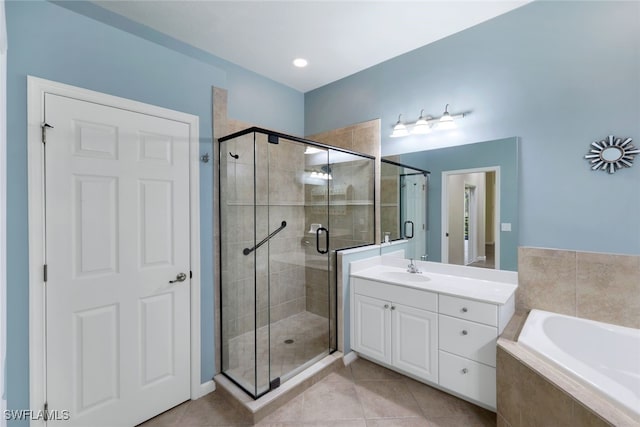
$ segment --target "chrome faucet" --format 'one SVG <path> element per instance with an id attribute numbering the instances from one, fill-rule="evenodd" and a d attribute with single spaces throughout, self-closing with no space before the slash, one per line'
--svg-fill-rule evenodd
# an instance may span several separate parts
<path id="1" fill-rule="evenodd" d="M 409 273 L 418 274 L 422 273 L 414 263 L 413 259 L 410 259 L 410 263 L 407 270 Z"/>

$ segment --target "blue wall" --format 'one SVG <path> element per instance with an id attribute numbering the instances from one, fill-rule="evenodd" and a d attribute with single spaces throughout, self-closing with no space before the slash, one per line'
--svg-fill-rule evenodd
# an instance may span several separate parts
<path id="1" fill-rule="evenodd" d="M 610 176 L 604 172 L 593 172 L 584 158 L 590 143 L 610 135 L 634 137 L 635 146 L 640 146 L 640 2 L 554 2 L 538 1 L 446 38 L 305 94 L 305 131 L 308 135 L 378 117 L 382 119 L 382 154 L 387 155 L 418 151 L 437 144 L 452 145 L 520 136 L 519 223 L 520 245 L 615 253 L 640 254 L 640 156 L 636 156 L 636 165 Z M 451 133 L 435 132 L 425 137 L 387 138 L 400 112 L 406 120 L 416 120 L 422 107 L 429 115 L 440 116 L 447 102 L 452 112 L 472 111 L 469 116 L 459 121 L 459 131 Z"/>
<path id="2" fill-rule="evenodd" d="M 40 1 L 17 2 L 9 0 L 6 4 L 9 46 L 8 61 L 7 233 L 8 250 L 7 293 L 7 359 L 8 409 L 29 409 L 28 280 L 27 164 L 27 74 L 189 113 L 199 116 L 201 153 L 212 152 L 212 85 L 229 90 L 229 115 L 234 118 L 297 135 L 303 135 L 303 94 L 169 38 L 89 4 L 72 2 L 65 3 L 66 7 L 78 8 L 85 16 L 52 3 Z M 202 382 L 211 379 L 214 373 L 213 276 L 213 237 L 212 162 L 200 165 L 202 287 Z"/>

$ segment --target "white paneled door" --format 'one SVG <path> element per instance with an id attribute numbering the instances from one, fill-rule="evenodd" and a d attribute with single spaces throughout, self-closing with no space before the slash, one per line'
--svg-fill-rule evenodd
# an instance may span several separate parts
<path id="1" fill-rule="evenodd" d="M 46 393 L 49 410 L 69 410 L 71 419 L 60 425 L 88 426 L 133 426 L 190 398 L 190 305 L 189 144 L 189 126 L 184 123 L 47 93 L 45 99 L 46 136 L 45 152 L 46 264 Z"/>

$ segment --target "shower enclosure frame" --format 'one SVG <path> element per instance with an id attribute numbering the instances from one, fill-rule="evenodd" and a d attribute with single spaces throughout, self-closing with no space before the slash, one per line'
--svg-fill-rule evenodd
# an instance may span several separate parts
<path id="1" fill-rule="evenodd" d="M 429 223 L 429 204 L 428 197 L 431 172 L 427 170 L 417 167 L 382 158 L 380 162 L 401 168 L 411 169 L 416 172 L 404 173 L 398 173 L 398 184 L 397 193 L 400 199 L 398 205 L 398 221 L 397 225 L 398 237 L 391 240 L 410 240 L 414 238 L 415 232 L 415 225 L 411 221 L 402 221 L 406 216 L 405 211 L 406 209 L 404 197 L 404 193 L 402 189 L 404 179 L 409 176 L 414 176 L 421 175 L 425 177 L 426 190 L 424 203 L 425 203 L 424 209 L 425 233 L 430 232 Z M 421 260 L 426 261 L 428 257 L 428 249 L 426 245 L 428 241 L 425 237 L 425 254 L 420 256 Z M 411 238 L 407 236 L 407 222 L 409 222 L 413 225 Z"/>
<path id="2" fill-rule="evenodd" d="M 376 171 L 375 156 L 365 154 L 299 137 L 294 136 L 257 127 L 249 127 L 249 128 L 218 138 L 218 191 L 220 195 L 218 206 L 218 223 L 221 236 L 217 239 L 218 261 L 220 268 L 219 286 L 220 312 L 219 320 L 223 323 L 224 315 L 223 299 L 224 285 L 222 277 L 223 255 L 223 244 L 222 233 L 223 227 L 222 178 L 222 156 L 227 154 L 222 149 L 222 143 L 250 134 L 261 134 L 266 135 L 268 143 L 278 144 L 279 138 L 327 151 L 328 160 L 330 152 L 336 152 L 356 156 L 361 159 L 371 160 L 373 190 L 371 194 L 371 212 L 372 236 L 370 242 L 337 248 L 330 248 L 330 234 L 328 229 L 326 235 L 327 265 L 335 264 L 337 260 L 336 251 L 375 244 L 376 203 L 375 194 L 375 178 Z M 329 326 L 328 354 L 335 352 L 338 347 L 338 332 L 337 315 L 338 297 L 336 285 L 337 281 L 337 268 L 332 269 L 328 266 L 327 284 L 328 288 L 329 300 L 328 316 Z M 273 382 L 269 377 L 269 388 L 262 392 L 258 392 L 257 379 L 257 373 L 255 373 L 256 381 L 253 385 L 256 391 L 255 393 L 248 389 L 225 371 L 225 354 L 223 347 L 225 338 L 221 324 L 219 342 L 221 373 L 255 399 L 259 398 L 280 385 L 280 376 Z M 258 327 L 257 305 L 254 305 L 253 327 L 256 344 L 253 349 L 255 354 L 254 363 L 257 363 L 257 333 Z M 285 226 L 283 221 L 281 228 L 271 233 L 251 250 L 253 251 L 266 242 Z M 331 199 L 327 198 L 327 224 L 331 216 L 328 210 L 331 205 Z M 255 152 L 258 143 L 254 136 L 254 174 L 256 166 Z M 254 302 L 257 301 L 257 283 L 254 279 Z M 335 331 L 331 331 L 331 321 L 335 326 Z M 255 191 L 256 176 L 254 175 L 254 189 Z M 271 319 L 268 324 L 271 328 Z"/>

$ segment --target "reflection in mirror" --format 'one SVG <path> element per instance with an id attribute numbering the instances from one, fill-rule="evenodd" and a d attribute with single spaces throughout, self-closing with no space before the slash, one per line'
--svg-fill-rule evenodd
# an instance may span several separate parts
<path id="1" fill-rule="evenodd" d="M 380 208 L 383 243 L 396 240 L 406 239 L 405 254 L 406 258 L 428 260 L 427 234 L 428 230 L 427 218 L 428 181 L 429 171 L 413 168 L 387 159 L 381 159 L 381 203 Z"/>
<path id="2" fill-rule="evenodd" d="M 428 215 L 424 248 L 428 249 L 428 261 L 468 264 L 472 262 L 487 261 L 487 250 L 495 253 L 495 268 L 517 272 L 518 220 L 518 137 L 502 139 L 386 157 L 387 160 L 430 172 L 427 191 Z M 385 194 L 391 188 L 382 181 L 381 186 L 381 219 L 385 220 L 384 206 L 386 201 L 393 199 L 393 194 Z M 460 214 L 452 220 L 451 203 L 458 204 Z M 447 191 L 451 179 L 456 182 L 455 186 L 459 191 Z M 461 236 L 452 249 L 452 234 Z M 468 238 L 475 239 L 470 250 Z M 469 229 L 469 220 L 474 228 Z M 454 256 L 450 249 L 457 251 Z M 465 245 L 467 249 L 465 259 Z"/>

